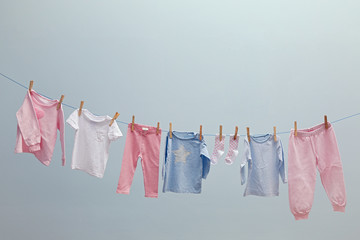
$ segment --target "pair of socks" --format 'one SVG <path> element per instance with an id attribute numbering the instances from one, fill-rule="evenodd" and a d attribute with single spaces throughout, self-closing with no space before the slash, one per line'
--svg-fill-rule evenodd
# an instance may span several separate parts
<path id="1" fill-rule="evenodd" d="M 239 136 L 235 137 L 234 139 L 234 135 L 230 135 L 229 146 L 228 152 L 225 158 L 225 163 L 229 165 L 231 165 L 235 160 L 239 152 L 238 151 Z M 216 134 L 215 139 L 215 143 L 213 153 L 211 159 L 211 163 L 216 165 L 218 161 L 224 153 L 225 137 L 226 136 L 222 136 L 221 142 L 220 140 L 220 136 Z"/>

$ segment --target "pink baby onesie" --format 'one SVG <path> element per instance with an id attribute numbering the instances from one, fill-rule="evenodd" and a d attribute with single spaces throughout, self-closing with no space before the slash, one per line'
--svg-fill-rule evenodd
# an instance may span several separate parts
<path id="1" fill-rule="evenodd" d="M 342 164 L 333 127 L 329 122 L 329 128 L 325 129 L 324 123 L 311 128 L 302 130 L 297 130 L 297 136 L 294 135 L 294 130 L 292 130 L 289 138 L 288 157 L 288 183 L 290 208 L 296 220 L 303 219 L 307 219 L 313 203 L 316 177 L 316 168 L 320 173 L 321 181 L 332 205 L 334 211 L 344 212 L 346 204 L 346 196 Z"/>
<path id="2" fill-rule="evenodd" d="M 17 120 L 18 121 L 15 153 L 32 153 L 42 163 L 47 166 L 50 164 L 57 137 L 57 130 L 60 130 L 60 138 L 62 149 L 62 165 L 65 166 L 65 155 L 64 132 L 64 115 L 62 107 L 57 111 L 58 100 L 51 100 L 37 93 L 32 89 L 30 93 L 28 90 L 22 105 L 16 114 Z"/>
<path id="3" fill-rule="evenodd" d="M 161 128 L 157 134 L 157 129 L 154 127 L 136 124 L 134 124 L 134 130 L 131 129 L 133 123 L 129 123 L 128 127 L 125 146 L 118 185 L 116 193 L 129 194 L 135 170 L 137 166 L 138 158 L 141 158 L 141 163 L 143 171 L 143 175 L 145 191 L 145 197 L 158 198 L 158 187 L 159 165 L 159 160 L 161 136 Z"/>

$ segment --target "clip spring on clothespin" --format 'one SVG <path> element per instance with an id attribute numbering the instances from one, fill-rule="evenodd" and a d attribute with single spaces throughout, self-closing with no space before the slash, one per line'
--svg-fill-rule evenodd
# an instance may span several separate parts
<path id="1" fill-rule="evenodd" d="M 61 97 L 57 106 L 57 110 L 59 110 L 61 107 L 62 101 L 63 103 L 64 95 L 61 95 Z"/>
<path id="2" fill-rule="evenodd" d="M 329 127 L 327 119 L 327 115 L 324 115 L 324 117 L 325 129 L 328 129 Z"/>
<path id="3" fill-rule="evenodd" d="M 273 127 L 274 131 L 274 141 L 276 142 L 277 141 L 276 132 L 276 126 Z"/>
<path id="4" fill-rule="evenodd" d="M 156 132 L 157 136 L 159 134 L 159 130 L 160 124 L 161 123 L 157 122 L 157 127 Z"/>
<path id="5" fill-rule="evenodd" d="M 172 137 L 172 124 L 170 121 L 169 126 L 169 134 L 171 140 Z"/>
<path id="6" fill-rule="evenodd" d="M 238 131 L 238 126 L 236 126 L 235 129 L 234 140 L 236 140 Z"/>
<path id="7" fill-rule="evenodd" d="M 30 82 L 28 91 L 31 92 L 31 89 L 32 91 L 34 81 L 32 79 Z"/>
<path id="8" fill-rule="evenodd" d="M 83 104 L 84 106 L 84 101 L 81 101 L 79 110 L 78 111 L 78 116 L 80 116 L 82 112 Z"/>
<path id="9" fill-rule="evenodd" d="M 248 126 L 247 128 L 247 135 L 248 141 L 250 144 L 250 130 Z"/>
<path id="10" fill-rule="evenodd" d="M 220 125 L 219 130 L 219 139 L 221 142 L 222 138 L 222 125 Z"/>
<path id="11" fill-rule="evenodd" d="M 134 130 L 135 118 L 134 114 L 132 117 L 132 122 L 131 129 L 132 133 Z"/>
<path id="12" fill-rule="evenodd" d="M 296 138 L 297 134 L 297 121 L 294 121 L 294 135 Z"/>
<path id="13" fill-rule="evenodd" d="M 202 125 L 200 125 L 200 133 L 199 140 L 202 141 Z"/>
<path id="14" fill-rule="evenodd" d="M 109 126 L 112 126 L 113 122 L 116 120 L 119 115 L 119 114 L 117 111 L 109 124 Z"/>

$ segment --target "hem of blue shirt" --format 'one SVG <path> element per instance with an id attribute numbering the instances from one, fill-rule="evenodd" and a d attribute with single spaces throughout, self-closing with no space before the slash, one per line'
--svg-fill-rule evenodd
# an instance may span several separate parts
<path id="1" fill-rule="evenodd" d="M 250 195 L 258 196 L 267 197 L 272 197 L 279 196 L 279 192 L 264 193 L 250 190 L 245 190 L 243 197 L 244 195 L 244 197 Z"/>
<path id="2" fill-rule="evenodd" d="M 197 191 L 185 191 L 175 190 L 167 189 L 162 191 L 165 193 L 165 192 L 180 193 L 185 193 L 200 194 L 201 192 L 201 190 Z"/>

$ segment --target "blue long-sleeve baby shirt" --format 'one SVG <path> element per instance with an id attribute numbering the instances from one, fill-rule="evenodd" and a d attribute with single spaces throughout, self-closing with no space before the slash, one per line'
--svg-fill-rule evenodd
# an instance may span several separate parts
<path id="1" fill-rule="evenodd" d="M 199 135 L 192 132 L 179 132 L 173 131 L 171 139 L 168 134 L 166 139 L 165 154 L 165 158 L 163 168 L 163 192 L 172 191 L 170 192 L 185 193 L 200 193 L 201 189 L 202 179 L 206 178 L 210 170 L 210 159 L 204 138 L 199 141 Z"/>
<path id="2" fill-rule="evenodd" d="M 274 140 L 274 136 L 271 134 L 266 134 L 264 135 L 250 136 L 250 143 L 246 137 L 244 140 L 244 152 L 241 164 L 241 182 L 242 186 L 246 182 L 245 169 L 246 163 L 248 163 L 248 178 L 244 196 L 250 195 L 263 196 L 279 196 L 279 174 L 284 184 L 287 180 L 285 170 L 283 147 L 279 136 L 277 136 L 277 141 Z"/>

